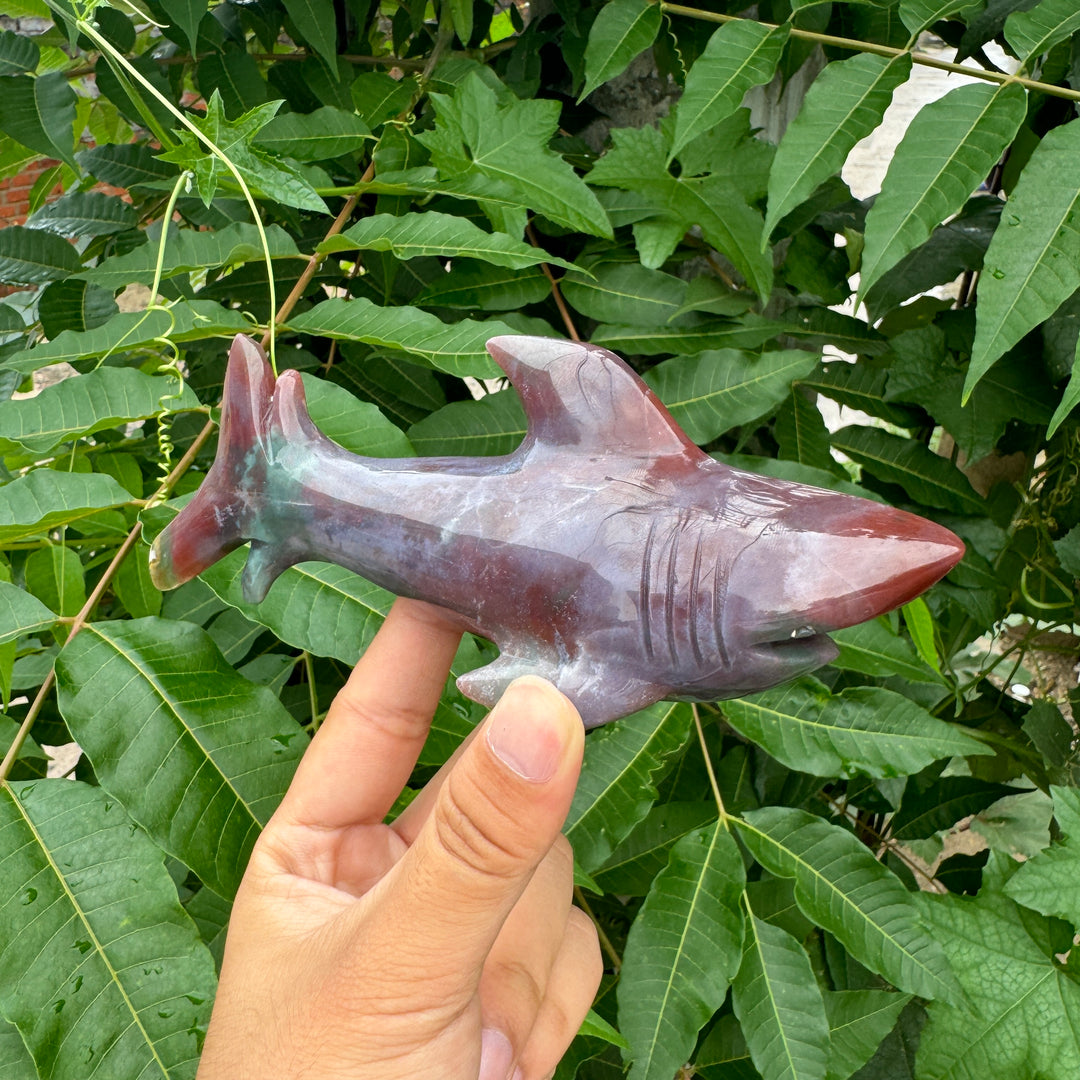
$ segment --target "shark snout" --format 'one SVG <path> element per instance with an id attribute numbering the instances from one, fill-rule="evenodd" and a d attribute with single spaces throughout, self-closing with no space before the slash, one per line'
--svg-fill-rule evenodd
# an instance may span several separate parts
<path id="1" fill-rule="evenodd" d="M 838 494 L 823 499 L 820 491 L 812 508 L 802 489 L 795 488 L 788 505 L 775 514 L 756 539 L 740 553 L 731 571 L 727 614 L 748 645 L 798 665 L 816 655 L 831 659 L 836 650 L 825 634 L 874 618 L 911 600 L 944 576 L 964 556 L 964 544 L 951 531 L 921 517 L 867 500 Z"/>

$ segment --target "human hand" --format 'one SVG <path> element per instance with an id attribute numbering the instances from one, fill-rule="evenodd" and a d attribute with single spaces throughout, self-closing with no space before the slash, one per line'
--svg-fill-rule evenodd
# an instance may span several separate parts
<path id="1" fill-rule="evenodd" d="M 536 678 L 519 679 L 454 756 L 392 825 L 381 824 L 416 763 L 460 636 L 435 608 L 399 600 L 325 718 L 280 806 L 256 844 L 233 908 L 219 989 L 198 1074 L 199 1080 L 317 1078 L 321 1080 L 540 1080 L 552 1073 L 592 1002 L 602 971 L 595 927 L 572 904 L 572 852 L 559 831 L 570 805 L 583 756 L 583 727 L 572 705 L 548 683 Z"/>

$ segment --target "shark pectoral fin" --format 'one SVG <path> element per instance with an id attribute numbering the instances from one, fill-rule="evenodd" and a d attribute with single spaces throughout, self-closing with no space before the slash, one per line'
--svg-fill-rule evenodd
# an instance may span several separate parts
<path id="1" fill-rule="evenodd" d="M 257 604 L 264 600 L 271 586 L 280 574 L 298 561 L 298 556 L 291 551 L 288 543 L 274 543 L 258 540 L 252 540 L 250 550 L 241 578 L 241 585 L 244 598 L 248 603 Z"/>
<path id="2" fill-rule="evenodd" d="M 558 686 L 559 669 L 557 663 L 535 658 L 523 658 L 502 653 L 497 659 L 482 667 L 466 673 L 456 680 L 457 687 L 465 696 L 489 708 L 494 707 L 512 681 L 526 675 L 540 676 Z"/>
<path id="3" fill-rule="evenodd" d="M 669 694 L 670 690 L 638 679 L 621 677 L 617 671 L 597 670 L 595 665 L 585 658 L 569 663 L 560 663 L 557 658 L 523 658 L 504 654 L 486 666 L 467 673 L 457 679 L 457 687 L 466 696 L 490 708 L 494 706 L 514 679 L 526 675 L 536 675 L 548 680 L 576 706 L 586 728 L 591 728 L 645 708 Z"/>

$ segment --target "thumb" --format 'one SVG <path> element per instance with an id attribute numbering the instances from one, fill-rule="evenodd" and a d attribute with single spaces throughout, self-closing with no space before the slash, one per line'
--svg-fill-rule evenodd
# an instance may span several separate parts
<path id="1" fill-rule="evenodd" d="M 442 783 L 430 813 L 411 847 L 394 870 L 391 894 L 380 907 L 397 926 L 410 926 L 408 937 L 422 953 L 418 958 L 431 979 L 443 975 L 476 979 L 502 925 L 537 867 L 555 842 L 570 807 L 581 764 L 584 745 L 584 729 L 574 706 L 547 681 L 530 675 L 513 682 Z"/>

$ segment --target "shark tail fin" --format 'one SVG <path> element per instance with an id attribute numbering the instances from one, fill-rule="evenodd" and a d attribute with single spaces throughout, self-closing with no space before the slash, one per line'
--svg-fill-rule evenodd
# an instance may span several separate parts
<path id="1" fill-rule="evenodd" d="M 156 588 L 167 589 L 181 585 L 251 538 L 251 528 L 265 493 L 269 461 L 267 450 L 274 378 L 261 347 L 245 335 L 236 335 L 231 347 L 225 380 L 217 456 L 207 476 L 193 498 L 155 539 L 150 556 L 151 576 Z"/>

